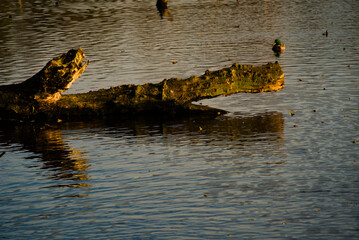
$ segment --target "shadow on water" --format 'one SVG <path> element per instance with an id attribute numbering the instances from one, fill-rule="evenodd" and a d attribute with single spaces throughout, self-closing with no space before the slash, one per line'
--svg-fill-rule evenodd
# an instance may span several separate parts
<path id="1" fill-rule="evenodd" d="M 85 182 L 91 178 L 88 175 L 88 170 L 90 166 L 90 160 L 86 158 L 86 152 L 76 150 L 63 136 L 64 131 L 68 132 L 82 130 L 86 131 L 89 134 L 95 134 L 113 138 L 113 140 L 123 137 L 130 138 L 140 138 L 145 139 L 154 136 L 165 139 L 169 136 L 181 136 L 188 140 L 190 145 L 197 144 L 201 142 L 207 145 L 212 145 L 217 146 L 227 143 L 243 145 L 244 144 L 259 141 L 270 141 L 279 142 L 283 139 L 284 120 L 281 113 L 275 112 L 248 117 L 228 117 L 224 116 L 215 118 L 205 117 L 206 116 L 177 119 L 169 119 L 147 118 L 122 120 L 114 119 L 101 120 L 92 122 L 77 122 L 61 123 L 57 125 L 38 125 L 34 124 L 6 125 L 2 124 L 0 128 L 0 142 L 10 145 L 16 144 L 20 144 L 24 150 L 32 152 L 34 155 L 27 158 L 31 159 L 40 159 L 41 164 L 40 168 L 47 171 L 43 175 L 54 180 L 67 180 L 71 184 L 56 184 L 49 187 L 92 187 Z M 262 134 L 270 135 L 270 137 L 260 138 Z M 106 129 L 112 129 L 108 132 Z"/>

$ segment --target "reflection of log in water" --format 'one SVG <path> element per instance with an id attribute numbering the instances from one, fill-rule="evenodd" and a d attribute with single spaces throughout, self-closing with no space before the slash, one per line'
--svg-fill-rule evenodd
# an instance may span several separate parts
<path id="1" fill-rule="evenodd" d="M 284 121 L 281 113 L 270 113 L 266 114 L 248 117 L 225 117 L 225 116 L 214 119 L 206 118 L 192 118 L 185 120 L 185 124 L 183 126 L 184 129 L 180 129 L 181 132 L 185 131 L 192 132 L 196 132 L 200 131 L 204 134 L 216 135 L 219 141 L 233 137 L 233 139 L 240 138 L 244 136 L 252 135 L 258 133 L 273 133 L 277 134 L 280 139 L 282 136 Z M 176 128 L 172 128 L 169 124 L 164 129 L 164 134 L 176 134 Z"/>
<path id="2" fill-rule="evenodd" d="M 267 147 L 259 151 L 263 154 L 275 155 L 280 154 L 283 138 L 284 119 L 281 113 L 268 113 L 251 117 L 228 118 L 224 117 L 213 118 L 200 116 L 189 118 L 167 120 L 155 118 L 130 119 L 122 121 L 112 120 L 89 122 L 73 122 L 63 123 L 56 126 L 42 126 L 29 124 L 17 125 L 0 125 L 0 142 L 7 144 L 21 144 L 24 149 L 34 153 L 34 159 L 40 158 L 42 164 L 40 168 L 44 170 L 43 175 L 56 181 L 60 180 L 59 184 L 54 183 L 47 187 L 61 187 L 74 188 L 83 187 L 88 188 L 92 186 L 87 183 L 91 176 L 88 176 L 89 160 L 83 157 L 83 153 L 73 149 L 62 137 L 62 130 L 76 130 L 86 128 L 93 129 L 97 128 L 97 134 L 116 139 L 133 137 L 139 140 L 139 136 L 145 142 L 152 143 L 154 136 L 161 138 L 170 145 L 184 145 L 178 138 L 184 139 L 187 145 L 199 145 L 212 146 L 216 149 L 226 149 L 231 145 L 243 158 L 258 154 L 256 142 Z M 88 194 L 80 194 L 60 196 L 58 197 L 82 197 Z M 255 136 L 270 136 L 264 139 Z M 102 131 L 106 128 L 111 128 L 111 131 Z"/>
<path id="3" fill-rule="evenodd" d="M 221 116 L 214 118 L 211 116 L 196 116 L 185 118 L 170 119 L 162 120 L 164 119 L 145 118 L 124 120 L 119 122 L 114 119 L 114 121 L 109 120 L 106 124 L 121 129 L 128 129 L 125 134 L 130 134 L 134 136 L 151 136 L 155 134 L 160 136 L 177 135 L 192 135 L 196 134 L 209 136 L 213 140 L 217 142 L 224 141 L 224 142 L 241 140 L 246 141 L 256 141 L 256 139 L 252 139 L 249 137 L 261 134 L 272 134 L 275 141 L 283 138 L 284 120 L 282 114 L 277 112 L 273 112 L 247 117 L 231 117 Z M 84 125 L 84 126 L 91 127 L 99 127 L 103 122 L 91 123 Z M 116 132 L 111 132 L 116 138 Z M 121 135 L 122 131 L 117 134 Z"/>
<path id="4" fill-rule="evenodd" d="M 89 185 L 81 182 L 88 179 L 87 171 L 88 167 L 88 160 L 82 157 L 82 153 L 73 149 L 65 143 L 62 137 L 61 130 L 56 128 L 46 128 L 34 125 L 25 124 L 23 125 L 9 125 L 1 127 L 0 129 L 5 139 L 1 139 L 1 141 L 11 143 L 19 143 L 27 150 L 35 153 L 35 158 L 40 157 L 43 164 L 40 168 L 50 170 L 45 175 L 49 174 L 49 177 L 58 180 L 73 180 L 73 183 L 64 185 L 56 185 L 60 187 L 89 187 Z"/>
<path id="5" fill-rule="evenodd" d="M 206 146 L 213 146 L 214 149 L 223 148 L 223 150 L 233 147 L 238 148 L 239 154 L 243 157 L 249 157 L 254 155 L 263 154 L 275 155 L 278 154 L 282 155 L 284 121 L 282 113 L 274 112 L 247 117 L 229 117 L 223 116 L 215 118 L 211 118 L 207 116 L 199 116 L 162 122 L 155 121 L 153 122 L 146 120 L 140 120 L 123 123 L 114 123 L 116 127 L 124 129 L 124 123 L 132 131 L 126 131 L 126 134 L 131 133 L 135 136 L 141 136 L 143 137 L 156 135 L 163 136 L 166 141 L 171 141 L 167 144 L 183 145 L 179 138 L 187 142 L 186 144 L 197 146 L 203 145 Z M 112 137 L 127 137 L 119 132 L 118 134 L 111 132 Z M 242 151 L 244 148 L 239 146 L 246 146 L 245 152 Z M 266 148 L 258 149 L 259 145 Z"/>
<path id="6" fill-rule="evenodd" d="M 155 134 L 159 137 L 173 135 L 192 135 L 197 134 L 209 136 L 215 142 L 226 142 L 230 141 L 249 142 L 259 141 L 258 139 L 251 137 L 259 134 L 271 134 L 271 141 L 281 141 L 284 127 L 284 120 L 282 114 L 277 112 L 248 117 L 221 117 L 215 118 L 200 116 L 189 118 L 167 120 L 155 118 L 143 118 L 135 120 L 133 119 L 118 121 L 116 119 L 103 121 L 82 122 L 78 123 L 74 122 L 65 123 L 61 124 L 56 127 L 41 127 L 37 125 L 23 124 L 25 125 L 2 125 L 0 128 L 0 141 L 7 143 L 20 143 L 24 149 L 31 151 L 37 155 L 39 154 L 43 164 L 42 168 L 51 170 L 53 179 L 65 179 L 77 181 L 88 179 L 87 172 L 89 165 L 88 160 L 82 157 L 82 153 L 71 148 L 64 140 L 61 132 L 66 129 L 71 130 L 86 128 L 112 128 L 111 133 L 99 132 L 99 134 L 105 134 L 115 138 L 129 135 L 146 137 Z M 83 186 L 79 183 L 76 183 L 72 186 Z M 196 138 L 191 138 L 191 141 L 197 141 Z M 127 129 L 124 133 L 123 129 Z"/>

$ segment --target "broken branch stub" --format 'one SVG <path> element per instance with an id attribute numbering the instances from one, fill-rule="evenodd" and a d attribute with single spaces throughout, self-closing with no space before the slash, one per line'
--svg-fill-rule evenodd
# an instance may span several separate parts
<path id="1" fill-rule="evenodd" d="M 83 64 L 83 60 L 85 56 L 83 49 L 79 48 L 80 49 L 72 49 L 48 62 L 45 67 L 32 77 L 22 83 L 5 86 L 0 86 L 0 90 L 8 92 L 18 93 L 30 97 L 32 96 L 37 99 L 42 100 L 55 101 L 59 99 L 60 95 L 59 93 L 65 91 L 70 88 L 73 83 L 78 79 L 88 65 L 89 61 Z"/>

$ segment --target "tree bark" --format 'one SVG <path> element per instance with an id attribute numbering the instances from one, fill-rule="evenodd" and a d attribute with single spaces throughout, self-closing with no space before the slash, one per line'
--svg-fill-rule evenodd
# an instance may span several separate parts
<path id="1" fill-rule="evenodd" d="M 62 119 L 77 119 L 100 116 L 150 114 L 156 113 L 165 115 L 211 113 L 217 114 L 225 111 L 204 106 L 195 105 L 191 102 L 207 98 L 213 98 L 220 95 L 228 95 L 241 92 L 249 92 L 254 93 L 266 91 L 280 91 L 284 85 L 284 77 L 282 69 L 278 62 L 256 67 L 249 65 L 242 65 L 234 64 L 230 67 L 215 71 L 206 71 L 204 75 L 198 77 L 194 76 L 186 79 L 170 78 L 156 84 L 132 85 L 123 85 L 80 94 L 61 95 L 61 92 L 66 91 L 77 78 L 83 73 L 89 62 L 82 63 L 85 57 L 83 49 L 71 50 L 67 53 L 53 59 L 37 74 L 22 83 L 3 86 L 0 86 L 0 119 L 5 120 L 13 119 L 26 120 L 34 120 L 39 119 L 47 121 Z"/>

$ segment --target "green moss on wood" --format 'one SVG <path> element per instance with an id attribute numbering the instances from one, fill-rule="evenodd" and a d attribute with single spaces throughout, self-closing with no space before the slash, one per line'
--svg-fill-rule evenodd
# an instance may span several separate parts
<path id="1" fill-rule="evenodd" d="M 163 100 L 171 99 L 179 103 L 183 103 L 200 100 L 206 98 L 212 98 L 221 95 L 228 95 L 240 92 L 252 92 L 273 91 L 277 91 L 282 88 L 284 83 L 283 72 L 279 64 L 277 63 L 270 63 L 264 66 L 254 67 L 250 65 L 242 65 L 234 64 L 229 68 L 224 69 L 212 72 L 207 70 L 204 75 L 197 77 L 194 76 L 183 80 L 176 78 L 169 79 L 164 81 L 163 94 Z"/>

